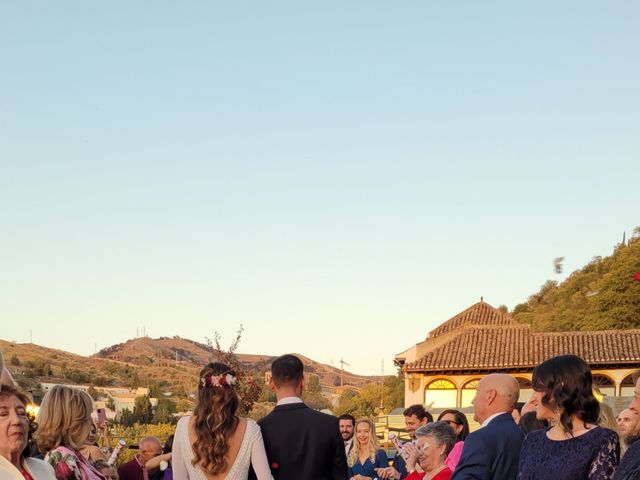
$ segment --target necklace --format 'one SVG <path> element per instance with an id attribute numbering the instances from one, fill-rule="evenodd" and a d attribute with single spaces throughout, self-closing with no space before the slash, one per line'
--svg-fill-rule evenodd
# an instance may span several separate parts
<path id="1" fill-rule="evenodd" d="M 428 480 L 430 480 L 432 479 L 447 466 L 444 464 L 437 469 L 431 472 L 427 473 L 428 474 L 424 477 Z"/>

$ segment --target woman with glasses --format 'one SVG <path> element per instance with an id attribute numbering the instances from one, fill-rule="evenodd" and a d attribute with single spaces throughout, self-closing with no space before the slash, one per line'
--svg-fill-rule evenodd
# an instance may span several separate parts
<path id="1" fill-rule="evenodd" d="M 446 465 L 453 471 L 458 463 L 463 449 L 464 441 L 469 433 L 469 425 L 465 414 L 457 410 L 451 409 L 447 409 L 440 413 L 438 420 L 447 423 L 453 430 L 456 435 L 456 442 L 445 460 Z"/>

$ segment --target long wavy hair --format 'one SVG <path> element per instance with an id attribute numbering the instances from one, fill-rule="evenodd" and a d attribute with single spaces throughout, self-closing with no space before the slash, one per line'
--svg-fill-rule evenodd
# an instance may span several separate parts
<path id="1" fill-rule="evenodd" d="M 200 372 L 198 399 L 194 412 L 195 423 L 194 427 L 196 439 L 193 445 L 194 457 L 191 464 L 200 466 L 204 471 L 214 475 L 224 472 L 229 468 L 227 456 L 229 448 L 229 441 L 239 424 L 239 418 L 237 414 L 240 403 L 239 397 L 234 386 L 229 384 L 215 385 L 210 380 L 215 377 L 220 378 L 229 374 L 235 377 L 235 372 L 228 366 L 222 363 L 214 362 L 206 365 Z"/>
<path id="2" fill-rule="evenodd" d="M 544 405 L 554 410 L 558 416 L 558 420 L 564 431 L 572 435 L 575 427 L 572 422 L 572 415 L 576 417 L 584 424 L 597 424 L 599 420 L 600 406 L 593 393 L 592 376 L 591 369 L 580 357 L 573 355 L 561 355 L 546 360 L 534 369 L 532 377 L 532 387 L 536 391 L 545 393 L 541 400 Z"/>
<path id="3" fill-rule="evenodd" d="M 368 448 L 369 458 L 375 463 L 378 450 L 379 450 L 379 443 L 376 435 L 375 426 L 372 420 L 368 418 L 361 418 L 355 423 L 354 445 L 349 454 L 347 461 L 349 467 L 353 467 L 359 459 L 360 449 L 362 448 L 357 437 L 357 427 L 362 423 L 366 423 L 369 427 L 369 439 L 367 447 Z"/>

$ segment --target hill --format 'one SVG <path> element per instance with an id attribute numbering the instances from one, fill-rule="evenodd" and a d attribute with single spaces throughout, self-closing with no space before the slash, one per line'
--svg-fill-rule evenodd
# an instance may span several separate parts
<path id="1" fill-rule="evenodd" d="M 142 337 L 109 347 L 92 356 L 87 357 L 30 343 L 18 343 L 0 340 L 0 349 L 4 353 L 5 361 L 20 383 L 33 390 L 41 381 L 88 384 L 99 386 L 121 386 L 132 387 L 157 385 L 172 392 L 178 396 L 184 396 L 195 389 L 198 371 L 211 358 L 209 346 L 191 340 L 178 337 L 153 339 Z M 317 374 L 320 378 L 320 383 L 329 386 L 340 385 L 340 370 L 300 355 L 307 372 Z M 253 354 L 237 354 L 241 362 L 249 371 L 259 374 L 268 371 L 271 361 L 276 357 Z M 344 372 L 344 383 L 358 387 L 373 381 L 379 381 L 381 377 L 371 377 Z"/>
<path id="2" fill-rule="evenodd" d="M 547 281 L 537 293 L 530 296 L 527 302 L 517 305 L 512 312 L 513 318 L 518 322 L 530 324 L 535 331 L 599 330 L 640 328 L 640 282 L 633 277 L 640 271 L 640 228 L 636 228 L 635 235 L 628 242 L 616 246 L 612 255 L 605 257 L 595 257 L 588 265 L 572 273 L 566 280 L 559 284 L 554 281 Z"/>
<path id="3" fill-rule="evenodd" d="M 121 361 L 140 366 L 183 364 L 193 366 L 195 376 L 199 368 L 211 359 L 211 351 L 210 346 L 191 340 L 176 336 L 154 339 L 147 337 L 135 338 L 99 351 L 94 357 L 113 360 Z M 340 369 L 313 360 L 301 354 L 296 354 L 303 362 L 306 372 L 318 375 L 322 384 L 329 386 L 339 386 L 342 373 Z M 267 355 L 247 354 L 237 354 L 242 365 L 250 371 L 255 372 L 265 372 L 269 370 L 271 362 L 277 357 Z M 382 378 L 378 376 L 363 376 L 344 371 L 344 384 L 352 385 L 358 387 L 373 381 L 378 381 Z"/>

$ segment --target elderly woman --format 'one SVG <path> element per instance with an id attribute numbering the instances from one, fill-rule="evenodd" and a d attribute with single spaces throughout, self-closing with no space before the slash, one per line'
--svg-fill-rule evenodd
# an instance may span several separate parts
<path id="1" fill-rule="evenodd" d="M 44 461 L 32 458 L 25 458 L 24 454 L 28 441 L 30 422 L 26 412 L 26 407 L 30 399 L 22 392 L 12 385 L 3 385 L 0 391 L 0 476 L 1 480 L 9 479 L 24 480 L 54 480 L 55 476 L 52 467 Z"/>
<path id="2" fill-rule="evenodd" d="M 409 457 L 407 462 L 410 472 L 404 480 L 450 480 L 453 471 L 445 464 L 447 456 L 456 443 L 457 438 L 456 434 L 450 425 L 443 421 L 438 421 L 421 426 L 416 430 L 417 448 L 413 446 L 408 446 Z M 419 472 L 412 467 L 418 462 L 423 471 Z"/>
<path id="3" fill-rule="evenodd" d="M 104 476 L 85 459 L 80 452 L 92 428 L 92 401 L 90 396 L 81 390 L 56 384 L 45 396 L 36 420 L 38 424 L 38 432 L 36 437 L 39 449 L 45 454 L 45 459 L 53 466 L 57 480 L 105 480 Z"/>

